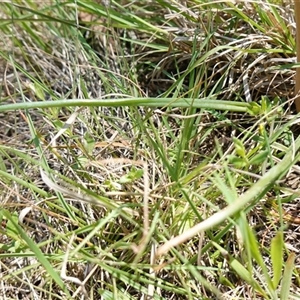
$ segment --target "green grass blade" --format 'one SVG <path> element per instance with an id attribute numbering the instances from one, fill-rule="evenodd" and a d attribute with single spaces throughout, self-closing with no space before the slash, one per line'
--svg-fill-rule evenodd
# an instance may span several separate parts
<path id="1" fill-rule="evenodd" d="M 78 99 L 66 100 L 26 102 L 11 104 L 4 104 L 0 105 L 0 112 L 22 109 L 48 108 L 55 107 L 57 108 L 62 107 L 72 107 L 76 106 L 91 107 L 109 107 L 132 106 L 164 107 L 173 107 L 192 108 L 190 107 L 212 110 L 221 110 L 239 112 L 246 112 L 248 105 L 247 103 L 241 103 L 232 101 L 216 100 L 211 98 L 193 99 L 189 99 L 155 98 L 124 98 L 126 99 L 96 100 L 87 100 Z"/>
<path id="2" fill-rule="evenodd" d="M 282 279 L 281 289 L 280 294 L 280 299 L 285 300 L 289 300 L 290 288 L 292 281 L 292 276 L 294 268 L 295 254 L 293 253 L 291 253 L 288 258 L 286 262 L 285 267 L 284 273 Z"/>
<path id="3" fill-rule="evenodd" d="M 8 211 L 4 210 L 3 214 L 14 226 L 18 233 L 28 246 L 31 251 L 35 254 L 35 256 L 44 267 L 47 272 L 50 276 L 59 286 L 61 288 L 68 294 L 67 290 L 64 284 L 57 271 L 53 269 L 52 265 L 50 263 L 43 253 L 42 252 L 36 245 L 33 240 L 29 237 L 21 227 L 21 226 L 16 223 L 11 215 Z"/>
<path id="4" fill-rule="evenodd" d="M 284 247 L 283 238 L 283 234 L 280 230 L 272 240 L 271 243 L 271 257 L 273 269 L 273 277 L 272 281 L 274 290 L 277 288 L 281 278 L 282 273 L 283 257 L 283 251 Z"/>

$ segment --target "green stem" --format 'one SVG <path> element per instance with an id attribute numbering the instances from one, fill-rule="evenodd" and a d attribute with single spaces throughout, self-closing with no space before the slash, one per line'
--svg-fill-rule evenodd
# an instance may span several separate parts
<path id="1" fill-rule="evenodd" d="M 131 106 L 165 107 L 175 107 L 198 108 L 205 109 L 241 112 L 246 112 L 248 107 L 248 103 L 231 101 L 217 100 L 209 98 L 195 99 L 185 98 L 181 99 L 159 98 L 127 98 L 125 99 L 113 99 L 105 100 L 101 99 L 89 100 L 78 99 L 64 100 L 49 101 L 27 102 L 0 105 L 0 112 L 22 109 L 51 108 L 49 107 L 69 107 L 74 106 L 95 107 L 104 106 L 108 107 Z"/>

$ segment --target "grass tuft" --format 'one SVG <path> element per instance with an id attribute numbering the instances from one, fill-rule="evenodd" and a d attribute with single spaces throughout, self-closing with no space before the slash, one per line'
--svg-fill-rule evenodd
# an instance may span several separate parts
<path id="1" fill-rule="evenodd" d="M 1 25 L 0 58 L 0 201 L 0 296 L 4 299 L 290 299 L 297 299 L 300 292 L 299 255 L 297 203 L 299 199 L 299 142 L 298 119 L 294 112 L 295 40 L 294 9 L 292 1 L 250 1 L 240 2 L 191 0 L 187 1 L 92 1 L 42 2 L 20 1 L 2 3 L 0 10 Z"/>

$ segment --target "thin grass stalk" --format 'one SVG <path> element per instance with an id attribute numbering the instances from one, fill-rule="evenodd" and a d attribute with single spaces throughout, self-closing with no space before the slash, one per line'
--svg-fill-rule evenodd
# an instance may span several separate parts
<path id="1" fill-rule="evenodd" d="M 163 107 L 172 107 L 195 108 L 199 108 L 211 110 L 220 110 L 240 112 L 246 112 L 249 107 L 248 103 L 223 100 L 218 100 L 207 97 L 207 98 L 196 99 L 190 98 L 175 99 L 169 98 L 136 98 L 114 99 L 105 100 L 103 99 L 78 99 L 66 100 L 46 101 L 24 102 L 0 105 L 0 112 L 3 112 L 20 109 L 30 109 L 58 107 L 72 107 L 76 106 L 93 107 L 101 107 L 105 106 L 109 107 L 134 106 Z"/>

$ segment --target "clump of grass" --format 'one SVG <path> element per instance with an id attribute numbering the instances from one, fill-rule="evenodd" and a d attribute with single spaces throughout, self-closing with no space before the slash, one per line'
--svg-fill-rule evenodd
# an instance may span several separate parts
<path id="1" fill-rule="evenodd" d="M 299 291 L 299 270 L 295 268 L 297 241 L 290 242 L 292 230 L 297 228 L 291 209 L 297 196 L 289 176 L 297 172 L 299 139 L 292 129 L 296 121 L 290 113 L 290 97 L 295 73 L 292 68 L 295 42 L 289 25 L 293 10 L 290 5 L 265 1 L 234 5 L 228 2 L 189 1 L 184 4 L 166 1 L 147 2 L 113 1 L 109 4 L 82 0 L 71 3 L 50 4 L 25 2 L 4 4 L 0 13 L 6 18 L 1 33 L 10 43 L 0 48 L 4 76 L 0 110 L 4 125 L 1 132 L 0 159 L 1 201 L 1 272 L 3 297 L 29 297 L 57 299 L 145 299 L 149 297 L 156 299 L 294 299 Z"/>

